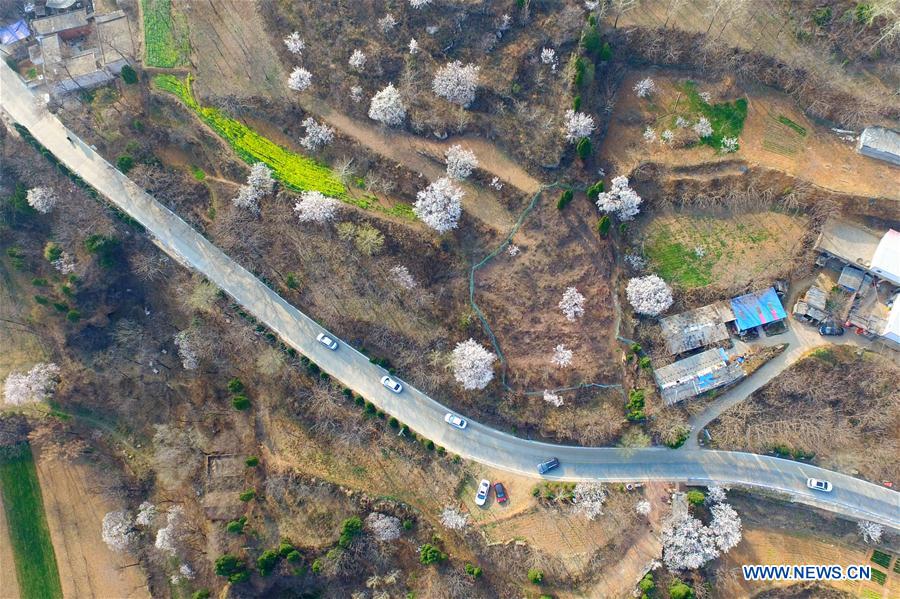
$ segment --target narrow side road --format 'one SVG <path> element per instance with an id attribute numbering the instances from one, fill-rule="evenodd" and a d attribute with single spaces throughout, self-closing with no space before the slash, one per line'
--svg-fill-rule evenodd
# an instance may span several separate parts
<path id="1" fill-rule="evenodd" d="M 323 327 L 303 314 L 109 164 L 38 103 L 19 77 L 4 63 L 0 62 L 0 105 L 11 118 L 27 128 L 38 141 L 110 201 L 143 225 L 159 247 L 187 266 L 198 271 L 232 297 L 291 346 L 307 356 L 338 381 L 360 393 L 390 415 L 395 416 L 416 431 L 460 456 L 501 469 L 537 477 L 535 465 L 550 456 L 558 457 L 562 465 L 547 477 L 558 480 L 642 481 L 663 480 L 751 487 L 784 494 L 793 500 L 856 518 L 868 519 L 900 530 L 900 493 L 852 477 L 795 462 L 746 453 L 696 450 L 674 451 L 663 448 L 633 449 L 562 446 L 519 438 L 472 421 L 464 432 L 451 428 L 442 420 L 447 408 L 409 384 L 397 395 L 379 384 L 385 372 L 343 341 L 337 351 L 331 351 L 314 340 Z M 832 493 L 815 493 L 806 487 L 807 476 L 830 480 L 835 487 Z"/>

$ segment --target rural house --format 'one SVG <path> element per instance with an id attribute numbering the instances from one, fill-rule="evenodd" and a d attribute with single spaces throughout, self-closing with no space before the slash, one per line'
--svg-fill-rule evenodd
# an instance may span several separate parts
<path id="1" fill-rule="evenodd" d="M 660 319 L 660 325 L 669 355 L 677 355 L 701 347 L 729 339 L 729 333 L 725 325 L 735 319 L 734 313 L 727 302 L 719 302 Z"/>
<path id="2" fill-rule="evenodd" d="M 883 127 L 867 127 L 862 133 L 859 138 L 857 149 L 860 154 L 888 162 L 892 164 L 900 166 L 900 133 Z"/>
<path id="3" fill-rule="evenodd" d="M 713 348 L 654 370 L 654 376 L 665 404 L 670 405 L 720 387 L 736 382 L 745 376 L 741 359 L 730 355 L 725 349 Z"/>

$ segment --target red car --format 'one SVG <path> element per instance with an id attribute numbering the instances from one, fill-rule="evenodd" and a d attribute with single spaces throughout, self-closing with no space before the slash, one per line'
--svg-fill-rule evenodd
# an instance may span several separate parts
<path id="1" fill-rule="evenodd" d="M 504 486 L 500 482 L 496 482 L 494 485 L 496 499 L 498 503 L 505 503 L 508 499 Z"/>

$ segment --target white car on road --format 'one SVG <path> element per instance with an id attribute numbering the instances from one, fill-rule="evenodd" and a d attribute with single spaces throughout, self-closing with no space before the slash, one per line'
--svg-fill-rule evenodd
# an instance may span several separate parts
<path id="1" fill-rule="evenodd" d="M 807 482 L 807 487 L 814 490 L 825 492 L 831 492 L 833 487 L 831 482 L 808 477 Z"/>
<path id="2" fill-rule="evenodd" d="M 480 483 L 478 489 L 476 493 L 475 500 L 476 505 L 482 506 L 486 503 L 490 489 L 490 481 L 486 479 L 482 479 Z"/>
<path id="3" fill-rule="evenodd" d="M 393 379 L 389 376 L 383 376 L 381 379 L 381 384 L 393 392 L 398 394 L 402 391 L 403 387 L 401 383 Z"/>
<path id="4" fill-rule="evenodd" d="M 444 418 L 445 422 L 458 429 L 462 430 L 466 428 L 467 424 L 466 420 L 458 416 L 451 413 L 447 413 Z"/>
<path id="5" fill-rule="evenodd" d="M 326 346 L 331 350 L 336 350 L 338 347 L 338 343 L 333 339 L 324 333 L 319 333 L 316 338 L 318 342 Z"/>

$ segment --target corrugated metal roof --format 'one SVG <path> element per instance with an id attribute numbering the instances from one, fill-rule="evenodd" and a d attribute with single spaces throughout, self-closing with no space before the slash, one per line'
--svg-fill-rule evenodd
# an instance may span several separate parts
<path id="1" fill-rule="evenodd" d="M 735 316 L 738 329 L 742 331 L 784 319 L 787 315 L 774 289 L 771 287 L 763 291 L 744 295 L 731 300 L 731 306 Z"/>
<path id="2" fill-rule="evenodd" d="M 847 262 L 860 265 L 868 269 L 871 260 L 880 240 L 879 235 L 863 227 L 839 218 L 829 218 L 823 227 L 816 245 L 817 249 L 827 252 Z"/>
<path id="3" fill-rule="evenodd" d="M 668 351 L 672 355 L 677 354 L 727 339 L 729 335 L 724 323 L 734 320 L 734 315 L 729 305 L 725 302 L 718 302 L 713 304 L 661 319 L 660 324 Z"/>
<path id="4" fill-rule="evenodd" d="M 852 291 L 856 291 L 862 283 L 864 276 L 864 272 L 848 265 L 843 268 L 838 281 L 838 285 Z"/>
<path id="5" fill-rule="evenodd" d="M 724 349 L 711 349 L 656 369 L 654 373 L 662 397 L 667 404 L 671 404 L 739 380 L 745 374 L 740 363 L 730 360 Z"/>
<path id="6" fill-rule="evenodd" d="M 868 149 L 875 150 L 877 153 L 891 155 L 884 158 L 890 160 L 890 156 L 900 159 L 900 133 L 883 127 L 866 127 L 860 136 L 857 148 L 861 151 Z M 874 157 L 883 158 L 880 155 L 874 155 Z"/>

